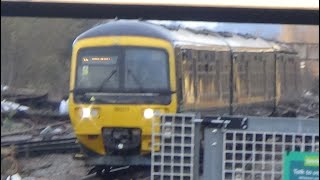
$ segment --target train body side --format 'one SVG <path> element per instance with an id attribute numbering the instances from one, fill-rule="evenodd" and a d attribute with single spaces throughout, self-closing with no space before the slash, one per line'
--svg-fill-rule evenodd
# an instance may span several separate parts
<path id="1" fill-rule="evenodd" d="M 177 47 L 175 50 L 176 54 L 177 78 L 177 87 L 181 87 L 181 91 L 178 92 L 179 102 L 179 110 L 182 112 L 201 112 L 205 114 L 225 114 L 229 113 L 230 103 L 234 106 L 234 113 L 243 113 L 248 111 L 240 111 L 243 109 L 253 107 L 265 108 L 273 111 L 275 106 L 281 102 L 291 102 L 296 100 L 300 94 L 299 83 L 299 63 L 295 54 L 284 52 L 252 52 L 248 51 L 238 52 L 233 52 L 236 57 L 232 58 L 232 52 L 225 50 L 203 50 Z M 229 83 L 233 83 L 232 87 Z M 229 88 L 233 88 L 232 92 Z M 229 76 L 232 76 L 232 81 Z"/>

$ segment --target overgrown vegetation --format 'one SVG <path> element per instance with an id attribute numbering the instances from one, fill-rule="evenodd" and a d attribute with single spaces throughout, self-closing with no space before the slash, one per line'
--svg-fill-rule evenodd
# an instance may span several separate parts
<path id="1" fill-rule="evenodd" d="M 17 87 L 41 89 L 49 91 L 49 94 L 55 97 L 59 98 L 68 93 L 69 71 L 72 43 L 75 38 L 84 31 L 90 28 L 95 24 L 101 21 L 97 20 L 64 19 L 30 18 L 2 17 L 1 18 L 1 84 L 6 84 L 10 86 Z"/>

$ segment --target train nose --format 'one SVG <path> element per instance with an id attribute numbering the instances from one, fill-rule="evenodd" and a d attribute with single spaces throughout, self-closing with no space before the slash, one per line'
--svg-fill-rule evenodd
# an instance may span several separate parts
<path id="1" fill-rule="evenodd" d="M 121 140 L 119 141 L 124 140 L 131 138 L 130 137 L 129 130 L 127 129 L 114 129 L 111 136 L 113 138 L 116 140 Z"/>
<path id="2" fill-rule="evenodd" d="M 126 153 L 124 154 L 139 152 L 141 144 L 141 131 L 140 129 L 132 128 L 104 128 L 103 131 L 103 139 L 105 148 L 107 153 L 110 154 L 119 154 Z"/>

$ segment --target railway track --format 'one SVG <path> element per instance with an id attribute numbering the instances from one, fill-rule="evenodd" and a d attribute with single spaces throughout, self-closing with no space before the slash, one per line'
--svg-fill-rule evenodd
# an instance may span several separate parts
<path id="1" fill-rule="evenodd" d="M 142 167 L 143 166 L 125 166 L 123 167 L 116 167 L 108 169 L 104 169 L 106 170 L 102 173 L 93 173 L 88 175 L 81 178 L 81 180 L 106 180 L 104 179 L 113 180 L 125 180 L 129 179 L 134 180 L 150 180 L 150 167 L 146 166 Z"/>
<path id="2" fill-rule="evenodd" d="M 40 141 L 20 142 L 1 142 L 1 148 L 11 147 L 13 146 L 14 147 L 14 151 L 16 155 L 20 155 L 24 154 L 27 156 L 34 153 L 39 154 L 51 153 L 66 152 L 79 152 L 80 148 L 76 141 L 76 138 L 66 138 L 64 139 L 48 140 L 44 141 Z"/>

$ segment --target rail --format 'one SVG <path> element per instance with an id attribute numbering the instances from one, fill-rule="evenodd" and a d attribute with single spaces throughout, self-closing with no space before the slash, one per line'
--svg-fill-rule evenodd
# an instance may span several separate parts
<path id="1" fill-rule="evenodd" d="M 41 154 L 48 153 L 69 152 L 80 152 L 80 147 L 78 143 L 77 145 L 76 138 L 66 138 L 64 139 L 48 140 L 44 141 L 40 141 L 22 142 L 1 142 L 1 148 L 10 147 L 14 147 L 15 154 L 20 155 L 24 154 L 25 156 L 29 156 L 29 155 L 34 153 Z"/>

